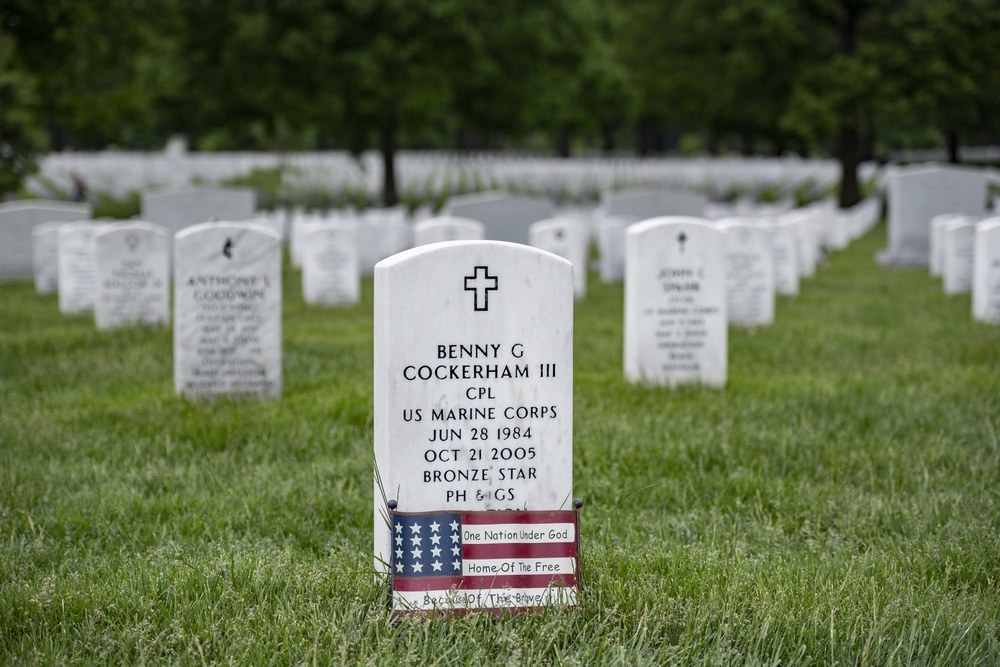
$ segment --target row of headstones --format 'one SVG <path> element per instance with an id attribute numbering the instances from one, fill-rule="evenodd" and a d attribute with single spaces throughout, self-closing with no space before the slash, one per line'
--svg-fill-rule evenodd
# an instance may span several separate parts
<path id="1" fill-rule="evenodd" d="M 630 379 L 672 385 L 689 381 L 722 386 L 725 382 L 727 318 L 761 324 L 773 318 L 774 273 L 769 251 L 772 233 L 758 225 L 733 222 L 720 224 L 693 218 L 659 218 L 633 225 L 626 234 L 626 369 Z M 186 228 L 177 234 L 174 241 L 175 379 L 178 392 L 187 395 L 244 394 L 280 395 L 281 235 L 255 223 L 206 223 Z M 164 228 L 141 222 L 107 224 L 77 222 L 41 224 L 35 233 L 39 249 L 55 245 L 58 265 L 57 283 L 61 311 L 73 314 L 93 309 L 99 329 L 135 323 L 165 323 L 169 321 L 169 236 Z M 470 277 L 470 285 L 485 285 L 478 294 L 484 308 L 488 302 L 492 276 L 485 270 Z M 559 229 L 559 220 L 537 226 L 537 237 Z M 52 288 L 51 276 L 38 274 L 40 292 Z"/>
<path id="2" fill-rule="evenodd" d="M 173 236 L 174 334 L 175 387 L 178 393 L 189 397 L 227 395 L 280 396 L 281 388 L 282 241 L 277 231 L 253 222 L 210 222 L 187 227 Z M 98 330 L 139 324 L 154 325 L 170 323 L 171 236 L 164 227 L 145 222 L 107 223 L 80 221 L 64 223 L 43 223 L 35 230 L 37 256 L 45 267 L 53 266 L 46 256 L 54 252 L 58 273 L 46 270 L 36 274 L 36 289 L 42 293 L 58 291 L 60 311 L 69 315 L 93 311 Z"/>
<path id="3" fill-rule="evenodd" d="M 371 210 L 362 215 L 354 233 L 359 255 L 356 262 L 364 273 L 378 261 L 415 244 L 457 239 L 496 238 L 530 243 L 571 259 L 579 267 L 584 267 L 591 229 L 595 222 L 601 249 L 600 272 L 604 281 L 619 281 L 623 274 L 623 233 L 629 223 L 666 211 L 696 214 L 708 207 L 705 197 L 689 192 L 653 191 L 610 193 L 595 217 L 584 210 L 582 217 L 591 219 L 591 223 L 581 223 L 578 218 L 548 219 L 542 224 L 530 221 L 554 212 L 551 203 L 543 199 L 490 193 L 453 199 L 448 210 L 475 216 L 476 222 L 456 215 L 419 221 L 416 225 L 408 225 L 403 209 Z M 826 206 L 784 213 L 774 227 L 777 286 L 778 293 L 793 294 L 797 291 L 796 265 L 801 276 L 813 274 L 819 250 L 825 243 L 834 248 L 842 247 L 847 239 L 863 231 L 876 216 L 850 213 L 846 222 Z M 330 229 L 321 233 L 314 222 L 299 214 L 292 223 L 291 253 L 293 262 L 301 264 L 302 248 L 307 248 L 311 258 L 304 272 L 306 299 L 311 302 L 349 302 L 356 299 L 357 285 L 350 247 L 350 229 Z M 253 213 L 254 195 L 247 189 L 225 190 L 192 188 L 143 194 L 143 212 L 172 232 L 182 228 L 189 222 L 220 214 L 241 219 Z M 280 212 L 257 221 L 284 235 L 285 216 Z M 786 223 L 794 223 L 795 249 L 787 251 L 793 245 L 780 232 Z M 585 291 L 586 270 L 577 271 L 577 296 Z M 59 207 L 49 205 L 34 212 L 55 218 Z M 36 271 L 42 275 L 56 262 L 36 261 Z M 15 204 L 15 215 L 30 212 L 31 203 Z M 304 230 L 311 229 L 319 235 L 303 244 Z M 766 216 L 770 211 L 744 208 L 748 212 Z M 24 227 L 15 223 L 0 225 L 4 229 Z M 39 254 L 43 258 L 53 253 L 43 250 Z M 872 207 L 858 207 L 863 213 Z"/>
<path id="4" fill-rule="evenodd" d="M 980 219 L 975 216 L 952 214 L 937 215 L 931 220 L 930 241 L 930 275 L 941 277 L 945 294 L 959 294 L 971 292 L 973 318 L 986 322 L 1000 322 L 1000 217 Z"/>
<path id="5" fill-rule="evenodd" d="M 358 298 L 361 267 L 372 261 L 372 254 L 361 254 L 360 247 L 371 248 L 370 232 L 376 225 L 330 218 L 316 220 L 293 226 L 293 263 L 297 254 L 302 274 L 304 300 L 308 303 L 331 305 L 356 302 Z M 574 283 L 576 299 L 584 298 L 586 290 L 586 272 L 589 235 L 584 223 L 570 218 L 555 218 L 532 223 L 529 227 L 529 245 L 549 251 L 572 262 L 574 266 Z M 378 238 L 399 244 L 398 251 L 385 254 L 391 256 L 408 248 L 449 241 L 477 241 L 486 239 L 485 225 L 479 221 L 455 216 L 438 216 L 421 220 L 412 225 L 401 221 L 389 222 L 397 231 Z M 369 238 L 361 239 L 362 232 L 369 232 Z"/>
<path id="6" fill-rule="evenodd" d="M 375 565 L 380 569 L 393 568 L 394 575 L 432 571 L 459 572 L 463 565 L 460 551 L 436 550 L 431 536 L 402 535 L 386 521 L 386 500 L 409 512 L 562 509 L 572 497 L 573 345 L 572 263 L 525 245 L 486 242 L 437 243 L 408 250 L 380 262 L 375 268 L 374 486 L 373 519 Z M 637 222 L 624 229 L 624 372 L 630 382 L 650 386 L 701 385 L 719 387 L 726 385 L 728 361 L 727 317 L 732 295 L 726 284 L 735 278 L 727 263 L 737 262 L 740 281 L 750 285 L 769 268 L 754 253 L 730 252 L 731 242 L 769 248 L 772 234 L 764 224 L 713 221 L 688 216 L 664 216 Z M 854 213 L 869 227 L 878 219 L 879 207 L 869 203 Z M 442 528 L 442 534 L 455 542 L 467 536 Z"/>
<path id="7" fill-rule="evenodd" d="M 991 195 L 991 184 L 1000 184 L 1000 179 L 994 170 L 951 165 L 918 164 L 889 169 L 884 176 L 888 197 L 888 224 L 889 248 L 878 257 L 880 263 L 891 266 L 928 266 L 932 275 L 941 277 L 945 294 L 972 293 L 972 314 L 975 319 L 990 322 L 1000 322 L 1000 248 L 996 229 L 1000 218 L 995 217 L 1000 209 L 1000 198 Z"/>
<path id="8" fill-rule="evenodd" d="M 835 210 L 830 202 L 822 202 L 808 207 L 775 214 L 769 212 L 723 219 L 715 221 L 726 225 L 735 221 L 762 226 L 773 231 L 774 261 L 779 264 L 775 271 L 778 276 L 777 292 L 781 294 L 796 294 L 798 290 L 798 277 L 811 277 L 825 252 L 845 249 L 851 241 L 869 231 L 879 221 L 881 206 L 878 199 L 872 198 L 846 211 Z M 623 274 L 623 246 L 625 230 L 641 218 L 624 215 L 613 215 L 597 218 L 597 234 L 600 251 L 599 269 L 602 280 L 609 282 L 620 280 Z M 690 212 L 681 214 L 701 218 L 702 213 Z"/>
<path id="9" fill-rule="evenodd" d="M 786 211 L 787 205 L 753 208 L 747 203 L 728 210 L 716 206 L 709 216 L 706 196 L 686 191 L 659 190 L 608 193 L 600 209 L 593 211 L 581 210 L 573 212 L 574 217 L 584 220 L 601 242 L 605 280 L 621 280 L 622 225 L 611 224 L 606 231 L 599 229 L 607 223 L 630 223 L 659 215 L 688 215 L 718 217 L 730 213 L 765 215 Z M 286 218 L 281 211 L 265 216 L 255 211 L 255 195 L 250 189 L 169 188 L 143 192 L 141 220 L 162 225 L 171 235 L 191 224 L 212 219 L 233 220 L 255 219 L 285 236 Z M 550 200 L 538 197 L 513 196 L 502 193 L 481 193 L 450 199 L 443 214 L 475 220 L 485 225 L 485 238 L 530 244 L 529 225 L 558 215 Z M 31 230 L 39 221 L 89 218 L 89 207 L 31 201 L 0 204 L 0 279 L 30 277 L 30 266 L 20 266 L 30 254 Z M 409 247 L 415 240 L 404 209 L 370 209 L 361 215 L 345 212 L 344 218 L 358 220 L 359 263 L 362 273 L 369 274 L 376 262 Z M 309 222 L 305 215 L 297 214 L 291 224 L 291 251 L 293 263 L 301 264 L 301 231 Z M 430 209 L 416 212 L 412 218 L 418 221 L 431 215 Z M 843 224 L 833 229 L 847 229 Z"/>
<path id="10" fill-rule="evenodd" d="M 440 241 L 492 239 L 514 241 L 545 249 L 572 261 L 577 268 L 575 282 L 578 299 L 585 295 L 590 241 L 596 236 L 600 252 L 597 267 L 604 282 L 619 282 L 624 274 L 624 233 L 629 224 L 658 215 L 657 211 L 677 211 L 699 217 L 707 204 L 704 197 L 682 193 L 692 201 L 687 206 L 678 204 L 677 193 L 645 193 L 620 196 L 596 211 L 574 210 L 555 217 L 543 217 L 553 212 L 551 204 L 522 197 L 477 195 L 478 202 L 454 202 L 447 210 L 468 213 L 419 219 L 412 225 L 401 211 L 372 209 L 361 216 L 349 211 L 325 216 L 296 215 L 291 224 L 290 250 L 293 264 L 303 270 L 304 285 L 320 285 L 325 274 L 337 272 L 331 283 L 355 280 L 351 272 L 370 273 L 377 261 L 412 247 Z M 786 210 L 775 217 L 773 210 L 746 211 L 757 216 L 716 221 L 723 226 L 753 225 L 769 229 L 773 240 L 750 246 L 752 232 L 741 232 L 744 248 L 731 240 L 732 252 L 745 265 L 747 253 L 755 253 L 763 264 L 775 263 L 775 288 L 778 294 L 797 294 L 799 276 L 812 276 L 823 252 L 845 248 L 849 241 L 867 231 L 878 219 L 881 205 L 874 198 L 849 211 L 841 213 L 825 203 L 804 209 Z M 335 288 L 325 296 L 309 287 L 305 288 L 307 302 L 337 302 L 344 296 Z M 337 266 L 351 268 L 338 273 Z"/>
<path id="11" fill-rule="evenodd" d="M 467 154 L 403 151 L 397 155 L 396 176 L 400 192 L 411 192 L 419 196 L 431 196 L 492 187 L 513 188 L 524 191 L 575 196 L 652 183 L 705 189 L 711 188 L 718 192 L 753 191 L 779 186 L 788 193 L 811 183 L 819 190 L 835 183 L 839 172 L 835 161 L 757 158 L 667 159 L 561 159 L 489 154 Z M 382 179 L 382 159 L 375 153 L 368 153 L 357 159 L 346 152 L 306 153 L 283 155 L 260 153 L 133 153 L 108 151 L 100 153 L 68 153 L 47 155 L 41 162 L 39 178 L 29 179 L 29 187 L 42 196 L 51 195 L 46 184 L 54 184 L 68 192 L 73 174 L 80 174 L 94 191 L 118 196 L 169 183 L 215 183 L 245 175 L 254 169 L 283 167 L 282 185 L 288 192 L 321 190 L 336 191 L 346 187 L 378 194 Z M 874 166 L 866 164 L 861 178 L 866 178 Z"/>
<path id="12" fill-rule="evenodd" d="M 453 241 L 422 246 L 390 257 L 375 266 L 375 432 L 374 555 L 376 564 L 463 572 L 462 554 L 436 549 L 429 534 L 416 542 L 407 535 L 408 560 L 399 555 L 402 546 L 384 520 L 385 489 L 406 511 L 534 509 L 558 509 L 572 496 L 573 418 L 573 265 L 565 259 L 518 243 Z M 174 348 L 175 387 L 180 394 L 194 398 L 227 395 L 279 396 L 281 392 L 281 239 L 278 233 L 254 223 L 216 223 L 194 225 L 176 234 L 174 250 L 175 315 Z M 626 232 L 625 372 L 630 381 L 669 386 L 690 382 L 723 386 L 727 369 L 725 228 L 702 219 L 669 216 L 633 224 Z M 70 252 L 88 229 L 98 247 L 107 243 L 116 271 L 96 270 L 126 290 L 155 273 L 141 252 L 158 253 L 160 276 L 166 278 L 166 231 L 142 223 L 93 227 L 93 223 L 67 223 L 58 229 L 60 256 Z M 463 539 L 453 527 L 449 539 Z M 537 567 L 537 558 L 523 567 Z"/>
<path id="13" fill-rule="evenodd" d="M 35 288 L 39 294 L 58 293 L 59 310 L 65 314 L 94 313 L 97 329 L 107 329 L 134 324 L 165 324 L 169 322 L 169 249 L 170 239 L 165 228 L 145 222 L 103 223 L 92 221 L 48 222 L 37 225 L 34 231 L 33 255 Z"/>
<path id="14" fill-rule="evenodd" d="M 878 202 L 866 203 L 852 219 L 862 222 L 853 228 L 838 218 L 841 214 L 825 207 L 789 212 L 776 220 L 769 218 L 725 218 L 714 223 L 727 231 L 728 290 L 731 302 L 730 321 L 737 324 L 758 325 L 772 322 L 774 294 L 798 294 L 800 276 L 808 277 L 814 273 L 819 256 L 824 248 L 843 249 L 850 238 L 864 232 L 878 219 Z M 293 222 L 292 259 L 302 268 L 304 296 L 307 303 L 331 303 L 356 302 L 358 277 L 361 266 L 372 260 L 370 253 L 363 260 L 358 249 L 360 230 L 379 229 L 376 222 L 358 223 L 333 217 Z M 528 225 L 528 245 L 546 250 L 571 261 L 574 266 L 574 286 L 577 300 L 585 296 L 591 230 L 586 221 L 565 216 L 535 222 Z M 455 216 L 425 218 L 410 226 L 400 218 L 386 218 L 378 238 L 395 242 L 398 247 L 389 256 L 404 249 L 442 241 L 487 239 L 485 225 L 477 220 Z M 624 232 L 630 224 L 620 219 L 600 218 L 597 227 L 602 250 L 599 262 L 602 280 L 614 282 L 623 277 Z M 836 221 L 834 228 L 845 231 L 834 243 L 824 232 L 830 221 Z"/>
<path id="15" fill-rule="evenodd" d="M 931 260 L 931 220 L 940 215 L 966 215 L 978 220 L 1000 212 L 1000 197 L 991 197 L 990 184 L 1000 185 L 1000 176 L 993 170 L 964 166 L 929 164 L 918 164 L 902 167 L 893 167 L 885 171 L 882 178 L 888 200 L 888 248 L 877 257 L 881 264 L 891 266 L 928 266 Z"/>
<path id="16" fill-rule="evenodd" d="M 252 224 L 221 224 L 187 227 L 176 234 L 175 301 L 176 380 L 178 391 L 185 394 L 247 393 L 280 394 L 280 322 L 263 319 L 255 307 L 255 299 L 272 305 L 267 307 L 280 319 L 280 287 L 281 231 Z M 94 222 L 39 226 L 36 232 L 39 267 L 53 264 L 42 259 L 56 248 L 61 308 L 66 312 L 78 312 L 94 306 L 100 328 L 128 323 L 168 321 L 169 297 L 169 231 L 145 223 L 98 225 Z M 736 322 L 761 325 L 773 319 L 774 267 L 771 238 L 759 223 L 731 220 L 715 223 L 717 231 L 728 230 L 728 242 L 716 234 L 709 251 L 730 259 L 723 274 L 713 269 L 711 274 L 730 299 L 724 311 Z M 532 226 L 532 234 L 538 245 L 573 245 L 575 256 L 585 255 L 586 226 L 578 222 L 554 220 Z M 241 238 L 250 230 L 264 231 L 277 242 L 277 257 L 266 260 L 271 269 L 231 275 L 245 246 L 255 247 Z M 416 240 L 428 243 L 458 239 L 460 226 L 482 235 L 482 223 L 452 219 L 423 221 L 414 226 Z M 352 270 L 350 281 L 342 276 L 318 281 L 320 292 L 357 284 L 357 271 Z M 808 231 L 809 247 L 815 246 L 816 215 L 809 214 L 796 224 Z M 797 256 L 798 236 L 785 234 L 786 257 Z M 343 267 L 342 258 L 328 257 L 328 275 Z M 692 380 L 714 385 L 712 377 L 698 370 Z M 316 238 L 304 247 L 321 255 L 322 243 Z M 709 338 L 707 348 L 724 351 L 726 345 Z M 317 275 L 304 272 L 306 291 L 312 291 L 309 280 Z M 205 262 L 194 261 L 199 251 L 208 252 Z M 47 278 L 42 270 L 38 276 L 40 288 Z M 699 229 L 691 228 L 692 239 L 698 237 Z M 223 264 L 211 269 L 211 258 Z M 186 315 L 193 307 L 198 313 L 193 317 Z M 681 256 L 686 241 L 680 237 Z M 475 281 L 489 282 L 485 274 Z M 790 271 L 791 281 L 797 278 L 795 270 Z M 254 360 L 263 353 L 265 361 Z M 814 254 L 810 269 L 815 271 Z"/>
<path id="17" fill-rule="evenodd" d="M 189 225 L 210 220 L 245 220 L 253 218 L 283 235 L 283 216 L 264 214 L 255 210 L 256 195 L 253 190 L 245 188 L 222 189 L 185 187 L 143 192 L 141 197 L 142 221 L 162 226 L 170 236 Z M 90 204 L 43 200 L 19 200 L 0 204 L 0 282 L 31 279 L 34 270 L 33 261 L 34 230 L 41 223 L 78 221 L 91 218 L 92 210 Z"/>
<path id="18" fill-rule="evenodd" d="M 727 316 L 731 309 L 750 320 L 767 311 L 773 319 L 771 232 L 761 225 L 677 217 L 648 220 L 628 228 L 626 247 L 626 321 L 626 367 L 628 378 L 647 383 L 673 385 L 691 382 L 720 386 L 725 384 Z M 280 311 L 280 289 L 267 289 L 280 281 L 280 236 L 270 231 L 268 268 L 243 269 L 242 277 L 234 277 L 225 269 L 242 266 L 241 253 L 254 246 L 245 238 L 255 225 L 216 224 L 193 227 L 178 234 L 176 251 L 180 256 L 184 243 L 203 252 L 197 264 L 201 277 L 191 277 L 178 261 L 175 278 L 178 324 L 186 307 L 197 309 L 197 315 L 177 327 L 178 391 L 185 394 L 247 392 L 257 385 L 233 384 L 241 370 L 273 368 L 276 375 L 251 375 L 266 396 L 280 387 L 280 363 L 268 363 L 280 357 L 280 343 L 273 334 L 260 336 L 261 326 L 245 324 L 240 311 L 252 312 L 246 299 L 278 299 L 275 313 Z M 426 249 L 447 248 L 458 257 L 476 255 L 481 247 L 508 248 L 511 253 L 521 252 L 522 244 L 478 242 L 472 239 L 441 238 L 444 229 L 481 233 L 477 222 L 451 219 L 416 223 L 414 236 L 428 244 L 395 254 L 376 265 L 376 269 Z M 306 231 L 305 268 L 324 253 L 322 234 L 330 232 L 334 249 L 326 268 L 342 266 L 337 257 L 350 253 L 351 222 L 313 223 Z M 261 351 L 260 339 L 272 341 L 277 350 L 260 363 L 217 351 L 215 344 L 221 317 L 235 317 L 252 331 L 239 341 L 250 356 Z M 490 310 L 491 294 L 501 287 L 488 264 L 474 264 L 463 280 L 463 291 L 473 292 L 474 312 Z M 532 231 L 537 239 L 556 230 L 574 230 L 585 239 L 581 224 L 556 220 L 540 224 Z M 422 320 L 442 318 L 438 311 L 421 307 L 419 298 L 415 306 Z M 437 368 L 414 366 L 411 379 L 442 372 Z M 536 292 L 554 291 L 553 299 L 560 299 L 557 285 L 534 283 Z M 867 204 L 854 214 L 877 219 L 877 208 Z M 376 329 L 387 303 L 376 297 Z M 189 342 L 188 367 L 182 361 L 185 340 Z M 416 280 L 430 291 L 431 277 Z M 308 292 L 310 269 L 304 268 L 304 283 Z M 195 292 L 186 300 L 180 296 L 185 288 Z M 464 324 L 452 321 L 454 332 L 460 332 Z M 225 313 L 235 299 L 236 313 Z M 576 276 L 571 261 L 562 260 Z M 233 342 L 227 339 L 221 343 L 223 350 Z"/>

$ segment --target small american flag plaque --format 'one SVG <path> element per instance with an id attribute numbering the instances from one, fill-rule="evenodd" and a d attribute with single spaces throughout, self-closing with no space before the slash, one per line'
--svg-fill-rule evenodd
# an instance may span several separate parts
<path id="1" fill-rule="evenodd" d="M 392 553 L 391 568 L 393 612 L 397 615 L 428 615 L 437 612 L 461 613 L 477 610 L 500 614 L 521 612 L 549 606 L 576 606 L 580 588 L 579 565 L 579 527 L 578 512 L 571 510 L 553 511 L 431 512 L 408 513 L 391 511 Z"/>

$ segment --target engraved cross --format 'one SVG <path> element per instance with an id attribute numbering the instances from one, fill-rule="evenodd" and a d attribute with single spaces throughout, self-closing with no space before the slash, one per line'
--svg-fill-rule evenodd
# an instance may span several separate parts
<path id="1" fill-rule="evenodd" d="M 464 277 L 464 291 L 474 291 L 474 311 L 488 311 L 488 292 L 498 290 L 498 276 L 489 276 L 488 266 L 476 266 L 473 275 Z"/>

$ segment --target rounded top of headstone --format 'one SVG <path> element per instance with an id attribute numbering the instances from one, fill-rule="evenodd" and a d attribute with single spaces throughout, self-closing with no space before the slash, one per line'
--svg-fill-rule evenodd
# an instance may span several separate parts
<path id="1" fill-rule="evenodd" d="M 163 226 L 148 222 L 139 220 L 129 220 L 103 224 L 96 232 L 96 236 L 101 237 L 109 234 L 120 233 L 126 233 L 130 231 L 144 231 L 164 235 L 168 234 L 168 230 Z"/>
<path id="2" fill-rule="evenodd" d="M 68 222 L 59 226 L 59 231 L 60 235 L 71 233 L 82 230 L 95 230 L 102 226 L 102 223 L 98 222 L 81 220 L 81 221 Z"/>
<path id="3" fill-rule="evenodd" d="M 660 226 L 666 224 L 690 224 L 715 229 L 715 226 L 707 219 L 690 216 L 661 216 L 641 221 L 630 226 L 627 231 L 632 234 L 640 234 L 646 231 Z"/>
<path id="4" fill-rule="evenodd" d="M 586 223 L 574 218 L 563 216 L 558 216 L 537 221 L 531 224 L 530 228 L 535 231 L 542 230 L 571 228 L 586 229 Z"/>
<path id="5" fill-rule="evenodd" d="M 721 228 L 740 226 L 744 226 L 748 227 L 755 226 L 759 226 L 759 222 L 753 218 L 742 216 L 729 216 L 715 221 L 715 224 Z"/>
<path id="6" fill-rule="evenodd" d="M 565 259 L 547 251 L 522 244 L 504 241 L 482 240 L 457 240 L 432 243 L 405 250 L 380 261 L 375 265 L 375 270 L 383 270 L 418 257 L 440 253 L 450 253 L 462 248 L 473 251 L 477 249 L 505 249 L 509 252 L 516 252 L 525 257 L 534 255 L 548 258 L 552 261 L 560 262 L 572 267 L 572 263 Z"/>
<path id="7" fill-rule="evenodd" d="M 211 222 L 205 222 L 187 226 L 176 233 L 175 238 L 179 240 L 195 234 L 209 230 L 226 230 L 239 231 L 243 230 L 261 233 L 271 236 L 280 241 L 280 235 L 274 230 L 258 223 L 238 221 L 215 221 Z"/>
<path id="8" fill-rule="evenodd" d="M 476 227 L 483 227 L 482 223 L 476 220 L 466 217 L 447 214 L 443 215 L 425 218 L 414 224 L 414 229 L 421 229 L 431 226 L 444 224 L 461 225 L 470 225 Z"/>
<path id="9" fill-rule="evenodd" d="M 944 229 L 948 230 L 953 229 L 969 227 L 975 227 L 980 221 L 980 216 L 959 215 L 955 215 L 944 224 Z"/>

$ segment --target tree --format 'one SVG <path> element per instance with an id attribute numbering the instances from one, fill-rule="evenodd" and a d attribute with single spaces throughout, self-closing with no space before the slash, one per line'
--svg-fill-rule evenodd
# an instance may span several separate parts
<path id="1" fill-rule="evenodd" d="M 155 93 L 150 87 L 160 72 L 166 71 L 164 61 L 149 67 L 150 42 L 158 33 L 154 24 L 161 2 L 140 3 L 129 0 L 104 0 L 98 3 L 73 0 L 5 0 L 8 31 L 16 42 L 20 61 L 35 81 L 39 116 L 44 122 L 53 148 L 99 148 L 115 141 L 147 146 L 154 139 L 157 117 L 153 100 Z"/>
<path id="2" fill-rule="evenodd" d="M 894 16 L 893 31 L 901 37 L 898 48 L 888 51 L 885 56 L 887 77 L 899 83 L 894 121 L 906 116 L 913 124 L 934 127 L 944 139 L 950 162 L 959 162 L 960 136 L 988 141 L 995 140 L 1000 127 L 998 104 L 1000 97 L 1000 70 L 995 66 L 1000 60 L 1000 42 L 995 38 L 1000 32 L 1000 4 L 994 0 L 925 0 Z"/>
<path id="3" fill-rule="evenodd" d="M 390 207 L 397 202 L 395 159 L 401 132 L 416 131 L 421 125 L 440 123 L 452 98 L 453 76 L 461 70 L 475 35 L 470 8 L 460 0 L 438 0 L 416 3 L 405 0 L 355 0 L 342 5 L 340 19 L 344 28 L 336 44 L 338 68 L 332 73 L 338 80 L 344 106 L 346 124 L 360 133 L 363 142 L 373 135 L 382 157 L 383 167 L 382 204 Z"/>
<path id="4" fill-rule="evenodd" d="M 677 0 L 668 4 L 651 0 L 635 0 L 622 4 L 623 18 L 618 38 L 619 49 L 640 93 L 640 117 L 649 122 L 703 134 L 713 150 L 724 137 L 736 137 L 745 148 L 765 139 L 776 149 L 795 142 L 799 135 L 779 123 L 810 43 L 800 31 L 792 4 L 782 0 Z M 640 146 L 641 154 L 650 149 Z"/>
<path id="5" fill-rule="evenodd" d="M 44 135 L 37 123 L 35 111 L 34 81 L 18 64 L 15 57 L 15 43 L 11 36 L 0 28 L 0 199 L 6 194 L 17 190 L 26 176 L 35 170 L 37 157 L 45 145 Z"/>
<path id="6" fill-rule="evenodd" d="M 891 0 L 804 0 L 800 5 L 800 26 L 812 43 L 812 51 L 796 82 L 783 122 L 785 126 L 815 141 L 830 137 L 834 138 L 834 152 L 841 166 L 841 176 L 839 201 L 841 207 L 850 207 L 861 199 L 857 171 L 861 159 L 863 134 L 873 106 L 886 95 L 885 81 L 880 77 L 878 29 L 895 5 Z"/>
<path id="7" fill-rule="evenodd" d="M 588 133 L 600 134 L 605 151 L 613 149 L 615 129 L 634 114 L 635 99 L 628 72 L 616 58 L 612 29 L 616 19 L 613 6 L 582 0 L 574 0 L 567 5 L 555 3 L 541 29 L 546 40 L 533 51 L 536 64 L 530 69 L 538 78 L 534 94 L 538 104 L 528 105 L 536 113 L 528 121 L 529 127 L 538 128 L 555 138 L 557 155 L 568 157 L 571 153 L 573 137 Z"/>
<path id="8" fill-rule="evenodd" d="M 594 45 L 600 6 L 591 0 L 509 0 L 501 3 L 470 3 L 465 49 L 459 66 L 449 74 L 453 88 L 452 105 L 460 148 L 499 148 L 504 140 L 518 140 L 536 131 L 552 137 L 572 133 L 584 124 L 588 109 L 583 105 L 587 92 L 580 73 Z"/>
<path id="9" fill-rule="evenodd" d="M 322 0 L 247 2 L 240 0 L 176 0 L 177 41 L 176 52 L 182 63 L 179 72 L 180 83 L 167 100 L 171 127 L 188 135 L 195 145 L 205 148 L 226 148 L 284 150 L 310 147 L 308 138 L 319 127 L 333 125 L 341 118 L 341 100 L 337 86 L 339 74 L 334 56 L 335 46 L 343 28 L 338 11 Z"/>

